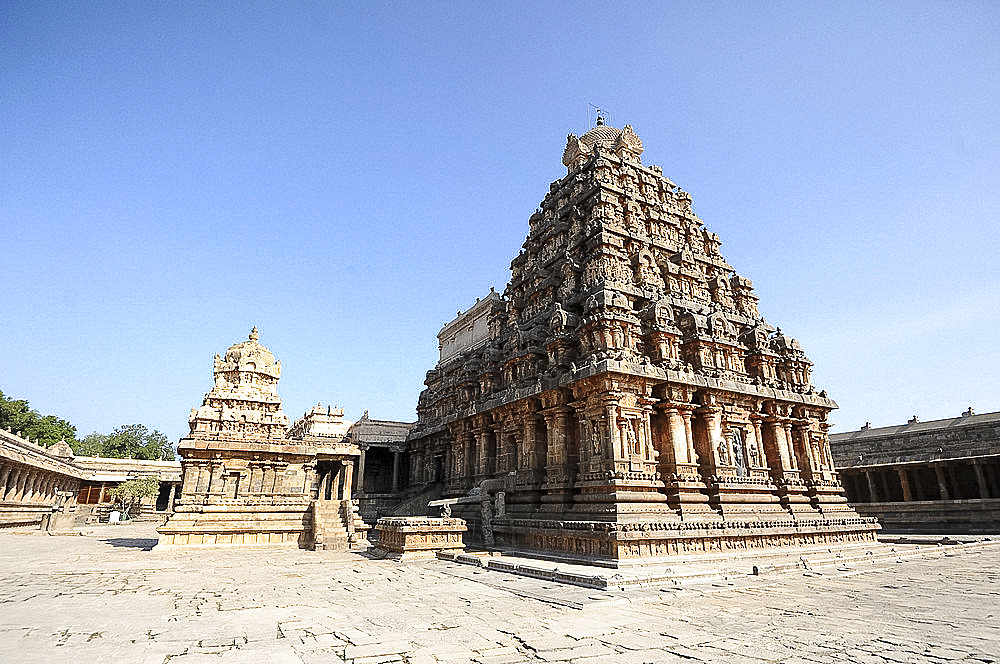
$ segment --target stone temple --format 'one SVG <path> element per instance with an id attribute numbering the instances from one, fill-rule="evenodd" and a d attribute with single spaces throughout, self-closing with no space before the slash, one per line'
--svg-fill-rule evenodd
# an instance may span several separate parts
<path id="1" fill-rule="evenodd" d="M 214 385 L 189 418 L 190 434 L 177 445 L 182 461 L 182 489 L 173 514 L 160 529 L 159 546 L 284 544 L 308 548 L 343 550 L 356 545 L 366 546 L 368 526 L 360 513 L 363 504 L 375 510 L 368 519 L 376 520 L 383 508 L 398 503 L 401 493 L 396 479 L 390 487 L 385 480 L 387 466 L 392 466 L 395 479 L 402 471 L 403 444 L 411 423 L 371 420 L 366 414 L 357 424 L 344 421 L 342 409 L 315 407 L 290 426 L 277 391 L 282 365 L 260 341 L 255 327 L 248 340 L 234 345 L 214 360 Z M 372 458 L 366 474 L 366 458 Z"/>
<path id="2" fill-rule="evenodd" d="M 760 316 L 751 280 L 736 273 L 719 252 L 721 242 L 692 211 L 692 198 L 666 178 L 659 167 L 642 164 L 643 145 L 630 126 L 616 129 L 599 122 L 581 137 L 570 135 L 562 158 L 568 174 L 554 183 L 530 220 L 528 237 L 511 264 L 511 279 L 502 296 L 492 291 L 440 331 L 441 361 L 428 374 L 418 405 L 418 423 L 409 435 L 411 486 L 439 487 L 457 515 L 468 520 L 471 537 L 506 548 L 613 566 L 691 553 L 874 541 L 877 524 L 848 507 L 830 455 L 827 417 L 837 404 L 810 384 L 811 364 L 798 343 Z"/>

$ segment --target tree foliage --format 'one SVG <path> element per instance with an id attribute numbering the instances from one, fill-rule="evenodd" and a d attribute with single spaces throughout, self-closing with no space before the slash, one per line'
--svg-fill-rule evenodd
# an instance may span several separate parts
<path id="1" fill-rule="evenodd" d="M 23 438 L 30 439 L 45 447 L 49 447 L 63 439 L 73 447 L 79 442 L 76 437 L 76 427 L 64 420 L 60 419 L 53 415 L 41 415 L 30 407 L 28 401 L 11 399 L 0 392 L 0 428 L 17 433 Z"/>
<path id="2" fill-rule="evenodd" d="M 140 477 L 127 480 L 108 492 L 114 503 L 119 507 L 123 519 L 131 518 L 133 512 L 140 505 L 142 498 L 157 496 L 159 489 L 159 478 L 155 476 Z"/>
<path id="3" fill-rule="evenodd" d="M 148 460 L 173 460 L 175 456 L 173 448 L 164 434 L 156 430 L 151 432 L 142 424 L 131 424 L 118 427 L 110 434 L 92 433 L 85 437 L 74 450 L 80 456 L 98 456 L 114 458 L 128 458 Z"/>
<path id="4" fill-rule="evenodd" d="M 53 415 L 41 415 L 30 407 L 28 401 L 11 399 L 0 392 L 0 428 L 19 434 L 24 438 L 36 441 L 46 448 L 64 439 L 78 456 L 97 456 L 113 458 L 128 458 L 148 460 L 173 460 L 175 456 L 174 450 L 165 435 L 157 430 L 150 431 L 142 424 L 121 425 L 110 434 L 92 433 L 78 440 L 76 436 L 76 427 Z"/>

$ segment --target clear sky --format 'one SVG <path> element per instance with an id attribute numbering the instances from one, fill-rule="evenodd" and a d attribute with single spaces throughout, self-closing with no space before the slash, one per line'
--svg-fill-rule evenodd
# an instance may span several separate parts
<path id="1" fill-rule="evenodd" d="M 839 402 L 834 431 L 959 415 L 970 404 L 980 413 L 1000 409 L 1000 268 L 1000 188 L 1000 2 L 565 2 L 415 3 L 43 2 L 0 1 L 0 390 L 75 423 L 81 436 L 137 421 L 179 440 L 189 414 L 212 384 L 212 358 L 259 326 L 261 339 L 283 363 L 279 392 L 291 420 L 317 402 L 344 406 L 347 416 L 411 420 L 425 372 L 436 364 L 438 328 L 493 287 L 502 292 L 532 212 L 564 169 L 560 161 L 567 134 L 587 131 L 590 103 L 608 108 L 615 127 L 631 123 L 647 149 L 642 157 L 694 196 L 694 210 L 723 241 L 722 255 L 757 287 L 762 315 L 798 340 L 815 364 L 814 382 Z"/>

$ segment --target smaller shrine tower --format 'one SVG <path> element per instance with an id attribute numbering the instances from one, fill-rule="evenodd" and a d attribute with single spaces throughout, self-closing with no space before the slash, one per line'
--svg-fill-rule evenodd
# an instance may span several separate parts
<path id="1" fill-rule="evenodd" d="M 352 498 L 352 469 L 360 450 L 347 439 L 348 422 L 332 435 L 308 435 L 315 413 L 307 413 L 306 420 L 290 428 L 277 389 L 282 367 L 269 349 L 259 343 L 258 329 L 254 326 L 247 341 L 232 345 L 223 356 L 214 356 L 214 384 L 199 408 L 192 409 L 189 420 L 190 432 L 177 446 L 182 459 L 182 490 L 173 515 L 160 529 L 160 546 L 285 544 L 307 548 L 345 548 L 364 541 L 365 524 L 358 519 L 356 502 Z"/>
<path id="2" fill-rule="evenodd" d="M 214 386 L 204 399 L 202 406 L 191 411 L 190 423 L 190 439 L 232 439 L 266 441 L 284 439 L 289 420 L 282 410 L 277 388 L 281 372 L 281 364 L 267 348 L 260 344 L 258 330 L 254 326 L 247 341 L 233 345 L 227 350 L 224 358 L 216 354 L 214 362 Z"/>

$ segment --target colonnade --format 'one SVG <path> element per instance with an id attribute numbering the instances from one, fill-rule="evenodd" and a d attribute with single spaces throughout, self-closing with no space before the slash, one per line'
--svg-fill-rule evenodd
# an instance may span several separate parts
<path id="1" fill-rule="evenodd" d="M 49 504 L 56 500 L 56 491 L 75 489 L 79 482 L 78 478 L 6 459 L 0 459 L 0 502 L 8 502 L 38 504 Z"/>
<path id="2" fill-rule="evenodd" d="M 1000 456 L 976 458 L 941 460 L 893 465 L 848 468 L 840 471 L 851 502 L 863 503 L 982 499 L 1000 498 Z"/>
<path id="3" fill-rule="evenodd" d="M 259 497 L 283 495 L 286 491 L 282 478 L 283 470 L 289 465 L 285 462 L 253 461 L 248 462 L 245 468 L 240 470 L 228 469 L 223 461 L 195 460 L 184 460 L 181 497 L 184 502 L 203 502 L 205 498 L 213 497 L 234 499 L 254 496 Z"/>

